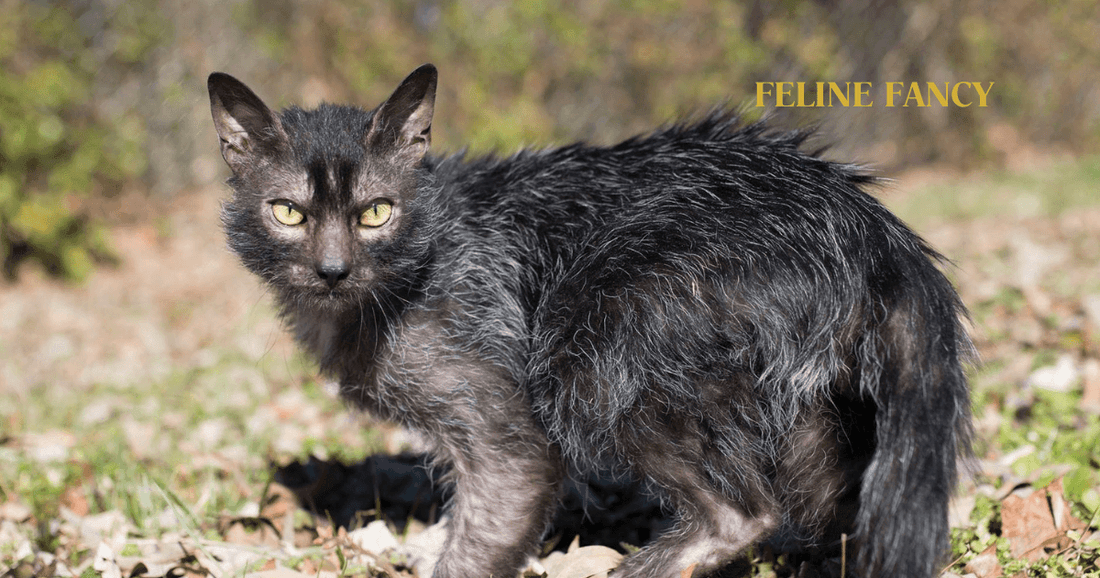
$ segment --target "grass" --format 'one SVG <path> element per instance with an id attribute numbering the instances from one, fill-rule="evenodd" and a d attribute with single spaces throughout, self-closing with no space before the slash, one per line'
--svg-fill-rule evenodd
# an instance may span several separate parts
<path id="1" fill-rule="evenodd" d="M 348 419 L 344 405 L 320 392 L 320 384 L 310 379 L 288 379 L 286 373 L 307 377 L 316 373 L 303 359 L 257 361 L 227 354 L 209 366 L 177 368 L 163 380 L 138 387 L 102 385 L 77 397 L 62 388 L 36 388 L 10 416 L 2 437 L 25 443 L 0 446 L 0 501 L 18 501 L 29 506 L 34 523 L 26 526 L 39 550 L 56 551 L 58 535 L 47 522 L 63 518 L 63 509 L 85 516 L 121 511 L 136 536 L 154 537 L 183 527 L 201 536 L 217 516 L 237 513 L 260 500 L 270 477 L 269 462 L 298 458 L 310 454 L 356 460 L 379 450 L 379 438 L 357 428 L 339 428 Z M 0 544 L 0 566 L 14 566 L 18 553 Z M 58 437 L 57 441 L 41 440 L 43 447 L 33 447 L 42 432 Z M 79 558 L 89 553 L 87 547 L 69 553 Z"/>
<path id="2" fill-rule="evenodd" d="M 919 188 L 905 198 L 892 203 L 891 208 L 905 220 L 919 228 L 933 221 L 959 221 L 1001 217 L 1054 217 L 1077 208 L 1100 204 L 1100 190 L 1096 187 L 1100 180 L 1100 155 L 1070 160 L 1061 160 L 1046 168 L 1016 172 L 998 171 L 974 177 L 962 177 Z M 888 193 L 886 200 L 891 201 Z"/>

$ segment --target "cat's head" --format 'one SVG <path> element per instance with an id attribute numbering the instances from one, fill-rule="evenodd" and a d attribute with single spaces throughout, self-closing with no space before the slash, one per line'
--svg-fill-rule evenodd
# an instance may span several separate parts
<path id="1" fill-rule="evenodd" d="M 235 193 L 223 206 L 222 216 L 231 248 L 245 265 L 271 285 L 286 306 L 340 310 L 390 296 L 408 284 L 426 257 L 425 195 L 431 188 L 430 175 L 421 166 L 429 147 L 437 74 L 435 67 L 427 63 L 410 74 L 387 100 L 373 111 L 324 104 L 312 111 L 293 107 L 280 113 L 273 112 L 243 83 L 224 73 L 211 73 L 208 82 L 213 120 L 220 139 L 222 156 L 234 173 L 229 182 Z"/>

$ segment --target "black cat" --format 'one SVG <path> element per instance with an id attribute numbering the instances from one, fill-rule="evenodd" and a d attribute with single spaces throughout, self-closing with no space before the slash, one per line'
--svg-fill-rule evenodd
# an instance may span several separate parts
<path id="1" fill-rule="evenodd" d="M 793 548 L 830 550 L 848 532 L 848 567 L 862 577 L 931 577 L 947 548 L 947 505 L 956 483 L 956 457 L 968 453 L 971 435 L 968 389 L 962 365 L 971 348 L 959 318 L 965 310 L 937 264 L 940 256 L 862 189 L 873 180 L 856 169 L 799 152 L 807 133 L 776 133 L 759 124 L 740 126 L 735 114 L 721 111 L 607 148 L 579 144 L 496 159 L 428 156 L 437 74 L 433 65 L 417 68 L 375 111 L 332 105 L 274 113 L 241 82 L 218 72 L 208 78 L 213 116 L 235 193 L 222 210 L 230 245 L 246 266 L 268 283 L 297 339 L 339 383 L 344 397 L 382 417 L 426 433 L 453 474 L 448 537 L 434 577 L 513 577 L 538 547 L 567 468 L 613 468 L 650 484 L 679 518 L 674 528 L 621 563 L 615 577 L 674 576 L 693 566 L 697 576 L 722 566 L 752 544 L 769 539 Z"/>

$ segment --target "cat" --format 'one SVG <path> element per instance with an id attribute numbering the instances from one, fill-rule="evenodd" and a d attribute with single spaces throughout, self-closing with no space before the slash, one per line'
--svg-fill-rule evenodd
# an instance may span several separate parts
<path id="1" fill-rule="evenodd" d="M 328 104 L 273 112 L 246 85 L 221 72 L 208 77 L 213 119 L 233 191 L 221 215 L 232 252 L 269 286 L 289 329 L 352 404 L 427 435 L 436 460 L 451 467 L 447 539 L 433 577 L 514 576 L 538 548 L 564 477 L 573 471 L 611 470 L 645 482 L 677 516 L 674 527 L 625 559 L 613 572 L 615 578 L 701 576 L 722 567 L 753 545 L 767 540 L 796 550 L 834 552 L 845 539 L 848 573 L 862 577 L 928 578 L 947 552 L 947 504 L 957 482 L 957 459 L 968 455 L 972 431 L 965 366 L 973 349 L 962 324 L 966 309 L 938 265 L 942 258 L 866 191 L 877 180 L 856 166 L 831 162 L 801 150 L 810 131 L 780 132 L 724 109 L 603 148 L 582 143 L 503 156 L 429 155 L 438 71 L 429 63 L 415 70 L 374 110 Z"/>

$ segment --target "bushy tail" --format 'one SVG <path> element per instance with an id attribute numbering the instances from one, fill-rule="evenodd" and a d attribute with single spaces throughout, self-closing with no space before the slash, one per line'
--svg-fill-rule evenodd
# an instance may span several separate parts
<path id="1" fill-rule="evenodd" d="M 948 554 L 948 503 L 958 481 L 957 458 L 969 455 L 971 435 L 970 403 L 963 364 L 969 360 L 972 348 L 960 321 L 964 310 L 951 286 L 939 272 L 934 270 L 924 278 L 926 285 L 898 291 L 882 311 L 887 312 L 862 349 L 861 389 L 877 402 L 875 451 L 863 477 L 854 540 L 856 547 L 855 574 L 863 578 L 930 578 Z"/>

